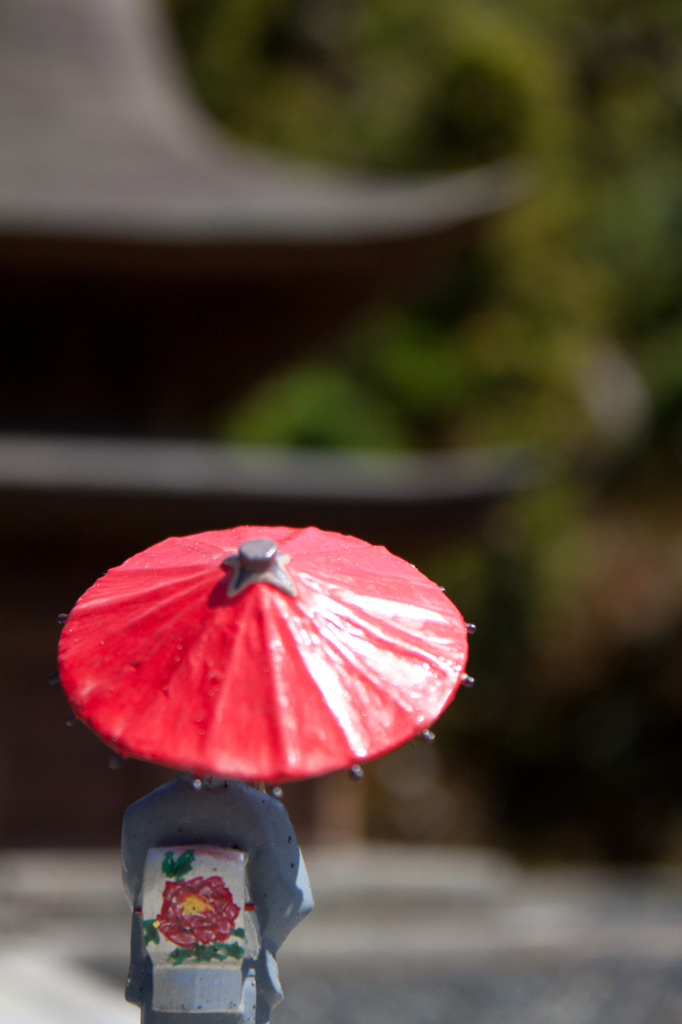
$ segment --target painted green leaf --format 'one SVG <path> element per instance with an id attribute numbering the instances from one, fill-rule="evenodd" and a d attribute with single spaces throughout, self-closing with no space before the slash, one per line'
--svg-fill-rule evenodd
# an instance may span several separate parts
<path id="1" fill-rule="evenodd" d="M 181 878 L 191 869 L 195 857 L 194 850 L 186 850 L 175 859 L 173 854 L 170 850 L 165 853 L 162 864 L 162 870 L 165 875 L 170 878 Z"/>
<path id="2" fill-rule="evenodd" d="M 155 919 L 145 919 L 143 923 L 144 938 L 145 944 L 159 944 L 160 940 L 158 928 Z"/>
<path id="3" fill-rule="evenodd" d="M 243 948 L 237 941 L 230 944 L 219 944 L 224 947 L 226 957 L 229 957 L 237 959 L 241 959 L 243 955 Z"/>
<path id="4" fill-rule="evenodd" d="M 229 958 L 238 959 L 243 958 L 243 948 L 238 942 L 228 943 L 215 942 L 207 945 L 196 944 L 190 948 L 179 948 L 170 953 L 168 958 L 169 962 L 176 966 L 191 961 L 201 963 L 213 960 L 225 961 Z"/>
<path id="5" fill-rule="evenodd" d="M 194 958 L 194 950 L 192 949 L 179 948 L 172 951 L 169 955 L 168 960 L 174 965 L 178 965 L 184 963 L 186 960 Z"/>

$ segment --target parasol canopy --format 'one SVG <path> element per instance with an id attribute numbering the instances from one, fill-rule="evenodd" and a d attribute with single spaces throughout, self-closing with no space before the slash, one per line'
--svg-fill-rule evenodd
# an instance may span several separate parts
<path id="1" fill-rule="evenodd" d="M 459 611 L 437 586 L 413 566 L 382 548 L 350 536 L 317 530 L 248 526 L 166 539 L 107 572 L 78 600 L 63 628 L 58 651 L 59 676 L 74 713 L 118 753 L 201 774 L 279 783 L 324 774 L 388 752 L 428 728 L 453 698 L 460 683 L 466 681 L 467 627 Z"/>

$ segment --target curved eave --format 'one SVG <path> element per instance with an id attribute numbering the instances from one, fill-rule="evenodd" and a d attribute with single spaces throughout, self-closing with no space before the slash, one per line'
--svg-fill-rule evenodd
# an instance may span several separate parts
<path id="1" fill-rule="evenodd" d="M 199 105 L 187 85 L 160 0 L 6 0 L 0 37 L 0 239 L 5 249 L 28 243 L 51 244 L 204 249 L 299 247 L 358 247 L 370 244 L 414 244 L 420 239 L 458 232 L 516 201 L 522 189 L 517 168 L 505 163 L 455 173 L 435 175 L 363 175 L 320 167 L 252 146 L 218 129 Z"/>
<path id="2" fill-rule="evenodd" d="M 524 192 L 523 176 L 518 165 L 506 162 L 444 176 L 376 178 L 327 174 L 311 176 L 308 188 L 305 171 L 297 181 L 270 190 L 265 183 L 261 195 L 243 196 L 226 181 L 224 191 L 216 188 L 210 193 L 196 185 L 166 189 L 156 188 L 153 177 L 128 193 L 102 182 L 78 195 L 71 192 L 0 187 L 0 238 L 5 244 L 13 239 L 154 246 L 182 246 L 212 249 L 227 247 L 304 247 L 355 246 L 413 241 L 456 233 L 512 205 Z"/>

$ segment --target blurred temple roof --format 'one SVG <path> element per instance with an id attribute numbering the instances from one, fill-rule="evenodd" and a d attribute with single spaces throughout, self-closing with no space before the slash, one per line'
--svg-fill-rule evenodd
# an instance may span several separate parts
<path id="1" fill-rule="evenodd" d="M 243 391 L 263 374 L 339 332 L 361 309 L 383 297 L 422 287 L 467 242 L 476 226 L 519 196 L 519 177 L 509 164 L 443 176 L 366 177 L 298 164 L 281 155 L 266 154 L 228 137 L 206 116 L 189 89 L 160 0 L 0 0 L 0 264 L 6 285 L 0 316 L 0 329 L 9 342 L 0 387 L 0 429 L 125 432 L 204 436 L 212 434 L 235 384 Z M 36 338 L 50 342 L 36 354 Z"/>
<path id="2" fill-rule="evenodd" d="M 357 534 L 372 543 L 382 543 L 414 558 L 421 544 L 418 538 L 412 547 L 409 540 L 427 531 L 432 544 L 479 529 L 491 507 L 504 497 L 546 484 L 556 471 L 553 461 L 530 446 L 509 445 L 493 448 L 413 453 L 363 450 L 319 450 L 158 439 L 95 438 L 29 434 L 0 434 L 0 501 L 5 529 L 11 528 L 15 537 L 30 538 L 38 529 L 43 539 L 76 526 L 79 547 L 92 529 L 97 535 L 114 535 L 132 546 L 154 542 L 165 532 L 190 533 L 231 522 L 271 522 L 273 514 L 292 527 L 314 523 L 320 528 Z"/>
<path id="3" fill-rule="evenodd" d="M 346 244 L 438 234 L 471 222 L 508 204 L 512 194 L 509 168 L 499 167 L 439 177 L 371 178 L 304 168 L 280 156 L 269 156 L 227 137 L 214 126 L 190 95 L 159 1 L 146 0 L 0 0 L 0 233 L 6 239 L 50 237 L 209 245 Z"/>

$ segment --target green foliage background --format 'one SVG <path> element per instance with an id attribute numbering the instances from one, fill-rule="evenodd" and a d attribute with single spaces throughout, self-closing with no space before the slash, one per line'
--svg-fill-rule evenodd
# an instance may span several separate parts
<path id="1" fill-rule="evenodd" d="M 324 357 L 312 355 L 266 381 L 225 417 L 221 433 L 233 440 L 320 445 L 427 448 L 532 441 L 554 454 L 563 468 L 552 485 L 495 510 L 477 542 L 431 552 L 425 523 L 423 570 L 441 580 L 479 630 L 472 666 L 482 682 L 443 719 L 440 770 L 444 812 L 418 834 L 503 842 L 528 856 L 682 857 L 682 770 L 677 756 L 682 720 L 682 548 L 680 464 L 682 456 L 682 8 L 671 0 L 251 0 L 168 0 L 196 87 L 215 117 L 243 138 L 306 158 L 378 171 L 447 171 L 513 155 L 527 158 L 536 179 L 533 195 L 490 225 L 473 249 L 424 299 L 373 312 Z M 410 836 L 421 797 L 407 786 L 389 814 L 378 800 L 374 828 Z"/>

